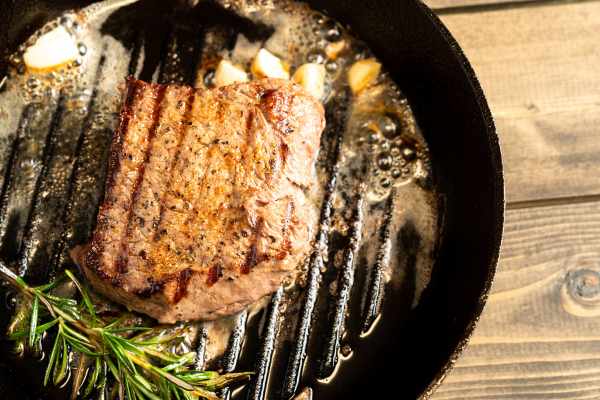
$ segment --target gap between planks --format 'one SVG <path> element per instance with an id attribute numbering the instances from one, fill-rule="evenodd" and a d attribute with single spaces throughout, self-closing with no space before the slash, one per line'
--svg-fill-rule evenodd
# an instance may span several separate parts
<path id="1" fill-rule="evenodd" d="M 580 2 L 599 1 L 597 0 L 421 0 L 428 6 L 440 15 L 464 13 L 499 10 L 511 8 L 524 7 L 530 8 L 542 5 L 554 4 L 558 5 L 569 2 Z"/>

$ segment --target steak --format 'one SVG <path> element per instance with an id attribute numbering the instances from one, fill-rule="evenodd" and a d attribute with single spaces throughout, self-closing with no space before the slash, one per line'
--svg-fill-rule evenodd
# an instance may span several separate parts
<path id="1" fill-rule="evenodd" d="M 325 121 L 322 105 L 297 85 L 283 80 L 265 79 L 207 90 L 174 85 L 152 84 L 129 78 L 119 126 L 113 138 L 104 200 L 100 208 L 91 242 L 74 256 L 93 287 L 111 299 L 165 323 L 187 320 L 211 320 L 234 313 L 277 289 L 287 277 L 292 276 L 310 248 L 316 214 L 306 195 L 308 189 L 315 184 L 314 166 Z"/>

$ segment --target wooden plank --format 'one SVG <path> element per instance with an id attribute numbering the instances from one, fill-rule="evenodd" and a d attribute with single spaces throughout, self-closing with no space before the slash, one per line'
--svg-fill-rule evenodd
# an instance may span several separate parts
<path id="1" fill-rule="evenodd" d="M 554 3 L 535 6 L 442 15 L 443 20 L 461 45 L 476 70 L 495 117 L 501 140 L 505 165 L 508 200 L 513 202 L 598 194 L 600 190 L 600 132 L 600 75 L 597 70 L 600 63 L 600 1 Z"/>
<path id="2" fill-rule="evenodd" d="M 466 399 L 600 399 L 600 202 L 583 203 L 511 210 L 507 212 L 505 235 L 500 263 L 490 298 L 470 344 L 452 372 L 434 395 L 433 400 Z"/>
<path id="3" fill-rule="evenodd" d="M 433 9 L 454 8 L 458 7 L 471 6 L 492 5 L 504 3 L 511 3 L 531 1 L 532 0 L 423 0 L 423 2 Z"/>

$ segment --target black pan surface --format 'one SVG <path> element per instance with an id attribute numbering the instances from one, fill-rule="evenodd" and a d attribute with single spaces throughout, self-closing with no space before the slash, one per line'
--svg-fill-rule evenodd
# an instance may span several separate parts
<path id="1" fill-rule="evenodd" d="M 370 398 L 426 398 L 449 369 L 464 347 L 479 317 L 489 290 L 497 261 L 502 231 L 504 203 L 502 167 L 499 147 L 492 117 L 480 86 L 473 71 L 458 45 L 436 16 L 421 2 L 414 0 L 373 0 L 369 1 L 333 0 L 308 1 L 314 8 L 325 11 L 339 21 L 350 26 L 356 35 L 367 42 L 378 58 L 382 60 L 408 98 L 431 151 L 436 182 L 445 208 L 442 237 L 431 283 L 425 293 L 419 306 L 408 315 L 388 313 L 363 348 L 358 348 L 331 385 L 322 385 L 317 394 L 317 399 L 354 398 L 364 395 Z M 0 0 L 0 77 L 7 68 L 5 57 L 42 24 L 70 8 L 86 6 L 90 2 L 65 0 Z M 37 399 L 45 397 L 28 383 L 28 375 L 14 366 L 11 358 L 6 354 L 0 357 L 0 399 Z M 170 2 L 146 0 L 136 6 L 151 11 L 138 22 L 141 29 L 161 31 L 161 17 L 171 6 Z"/>

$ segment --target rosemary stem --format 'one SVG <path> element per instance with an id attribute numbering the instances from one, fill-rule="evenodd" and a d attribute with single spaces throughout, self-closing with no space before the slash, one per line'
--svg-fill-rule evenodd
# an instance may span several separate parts
<path id="1" fill-rule="evenodd" d="M 34 298 L 34 294 L 27 291 L 22 282 L 24 281 L 19 277 L 3 263 L 0 260 L 0 276 L 7 282 L 16 289 L 25 294 L 30 298 Z"/>
<path id="2" fill-rule="evenodd" d="M 84 382 L 88 381 L 84 396 L 88 396 L 93 390 L 103 390 L 110 375 L 118 382 L 111 395 L 119 394 L 119 398 L 143 399 L 171 398 L 173 392 L 176 398 L 218 400 L 215 390 L 249 377 L 249 373 L 220 375 L 216 372 L 209 372 L 217 377 L 204 381 L 190 377 L 188 368 L 193 358 L 193 352 L 183 354 L 171 353 L 168 344 L 177 343 L 186 328 L 178 327 L 171 329 L 165 336 L 158 327 L 150 328 L 126 324 L 121 328 L 122 316 L 109 322 L 96 314 L 96 308 L 85 286 L 69 270 L 65 271 L 65 277 L 72 281 L 81 297 L 79 302 L 70 297 L 62 297 L 53 291 L 63 280 L 57 280 L 42 286 L 32 287 L 0 261 L 0 280 L 6 281 L 31 302 L 23 306 L 31 308 L 29 315 L 23 313 L 14 326 L 15 331 L 11 333 L 13 340 L 28 338 L 26 345 L 31 348 L 41 345 L 44 333 L 56 325 L 56 332 L 53 349 L 49 359 L 43 383 L 52 382 L 56 385 L 68 381 L 67 368 L 71 358 L 69 352 L 79 353 L 81 365 L 94 363 L 94 373 L 81 373 L 74 386 L 71 397 L 76 396 Z M 128 331 L 134 332 L 139 330 L 145 331 L 132 337 L 122 334 Z M 47 312 L 37 313 L 41 305 Z"/>

